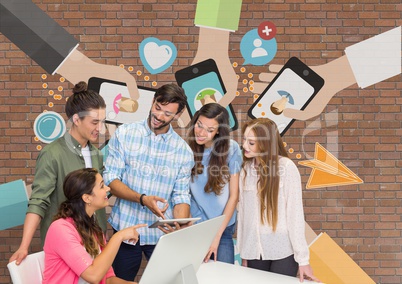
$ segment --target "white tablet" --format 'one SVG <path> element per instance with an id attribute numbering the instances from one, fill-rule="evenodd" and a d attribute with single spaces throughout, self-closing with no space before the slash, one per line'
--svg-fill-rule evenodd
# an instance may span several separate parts
<path id="1" fill-rule="evenodd" d="M 182 225 L 186 224 L 191 221 L 197 221 L 201 219 L 202 218 L 199 217 L 195 218 L 187 218 L 169 219 L 162 219 L 157 221 L 148 227 L 151 228 L 156 228 L 159 226 L 163 226 L 166 224 L 167 224 L 173 227 L 175 222 L 176 222 L 180 225 Z"/>

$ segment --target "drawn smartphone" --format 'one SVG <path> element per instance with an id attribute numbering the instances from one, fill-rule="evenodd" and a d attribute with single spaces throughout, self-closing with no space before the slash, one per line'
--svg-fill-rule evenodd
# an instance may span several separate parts
<path id="1" fill-rule="evenodd" d="M 106 105 L 106 122 L 116 124 L 129 123 L 147 118 L 152 105 L 155 89 L 139 86 L 138 85 L 139 93 L 139 98 L 137 101 L 137 105 L 132 101 L 125 83 L 96 77 L 91 77 L 88 82 L 88 89 L 91 89 L 97 92 L 104 98 Z"/>
<path id="2" fill-rule="evenodd" d="M 208 59 L 180 70 L 175 73 L 175 77 L 178 84 L 180 86 L 184 89 L 187 97 L 187 108 L 192 118 L 196 111 L 200 109 L 205 104 L 212 102 L 218 102 L 225 95 L 226 91 L 215 61 L 212 59 Z M 226 108 L 229 114 L 229 125 L 232 132 L 238 128 L 238 123 L 232 106 L 230 103 Z"/>
<path id="3" fill-rule="evenodd" d="M 324 84 L 324 80 L 315 72 L 296 57 L 292 57 L 288 61 L 248 110 L 249 117 L 253 118 L 266 117 L 272 120 L 276 123 L 281 136 L 288 130 L 294 121 L 294 119 L 284 116 L 282 112 L 284 108 L 293 108 L 302 110 L 308 105 Z"/>

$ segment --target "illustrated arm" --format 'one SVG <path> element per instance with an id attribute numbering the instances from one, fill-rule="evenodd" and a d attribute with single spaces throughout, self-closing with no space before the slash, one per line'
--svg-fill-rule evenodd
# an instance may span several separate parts
<path id="1" fill-rule="evenodd" d="M 198 47 L 195 58 L 192 63 L 193 65 L 202 61 L 212 58 L 216 63 L 220 74 L 224 83 L 227 92 L 218 103 L 225 107 L 231 103 L 236 96 L 238 81 L 236 74 L 231 64 L 228 53 L 229 47 L 229 33 L 238 29 L 239 24 L 242 0 L 198 0 L 197 4 L 194 24 L 199 27 Z M 190 116 L 187 110 L 185 110 L 178 121 L 180 127 L 185 127 L 190 121 Z"/>
<path id="2" fill-rule="evenodd" d="M 16 45 L 33 60 L 50 74 L 54 74 L 59 66 L 78 45 L 78 41 L 62 27 L 52 19 L 43 11 L 31 1 L 21 0 L 0 0 L 0 32 Z"/>
<path id="3" fill-rule="evenodd" d="M 323 87 L 304 110 L 285 108 L 283 114 L 287 117 L 299 120 L 307 120 L 320 114 L 335 94 L 357 83 L 360 88 L 364 88 L 400 74 L 401 72 L 401 26 L 391 30 L 350 46 L 345 49 L 345 55 L 325 64 L 318 66 L 310 67 L 323 78 L 325 82 Z M 269 71 L 274 73 L 261 73 L 259 77 L 261 81 L 267 82 L 271 82 L 282 67 L 283 66 L 274 64 L 269 66 Z M 254 85 L 254 93 L 261 93 L 266 87 L 266 83 L 260 83 L 256 82 Z"/>
<path id="4" fill-rule="evenodd" d="M 78 46 L 78 41 L 62 27 L 31 1 L 23 0 L 0 0 L 0 32 L 4 35 L 17 46 L 48 73 L 54 75 L 56 72 L 73 84 L 83 81 L 88 82 L 89 78 L 94 77 L 105 78 L 126 83 L 132 100 L 136 102 L 139 98 L 139 94 L 135 79 L 132 75 L 122 68 L 116 66 L 100 64 L 93 61 L 76 49 Z"/>

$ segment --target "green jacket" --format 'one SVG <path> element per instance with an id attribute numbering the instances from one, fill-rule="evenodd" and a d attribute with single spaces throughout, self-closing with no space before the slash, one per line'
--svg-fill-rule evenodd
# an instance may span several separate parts
<path id="1" fill-rule="evenodd" d="M 28 205 L 27 213 L 33 213 L 38 214 L 42 218 L 40 226 L 40 233 L 42 244 L 43 245 L 47 231 L 61 203 L 66 200 L 63 191 L 63 182 L 66 175 L 73 171 L 81 168 L 85 168 L 85 162 L 81 152 L 81 146 L 67 131 L 64 136 L 46 146 L 40 153 L 37 159 L 35 175 L 32 187 L 32 193 Z M 95 146 L 88 144 L 90 148 L 92 164 L 92 167 L 98 169 L 102 175 L 103 167 L 103 159 L 102 154 Z M 96 216 L 100 226 L 106 233 L 107 223 L 106 212 L 104 208 L 96 212 Z"/>

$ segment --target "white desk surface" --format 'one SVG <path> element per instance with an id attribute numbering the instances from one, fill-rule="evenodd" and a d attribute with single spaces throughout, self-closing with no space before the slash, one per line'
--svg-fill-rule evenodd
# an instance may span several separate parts
<path id="1" fill-rule="evenodd" d="M 277 283 L 286 284 L 295 284 L 300 283 L 298 278 L 286 276 L 274 273 L 267 272 L 255 269 L 225 263 L 221 262 L 208 262 L 201 265 L 197 273 L 197 276 L 199 284 L 220 284 L 224 283 L 239 284 L 250 284 L 248 283 L 257 284 Z M 317 283 L 305 279 L 303 283 Z"/>

